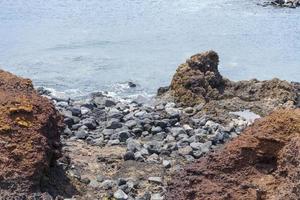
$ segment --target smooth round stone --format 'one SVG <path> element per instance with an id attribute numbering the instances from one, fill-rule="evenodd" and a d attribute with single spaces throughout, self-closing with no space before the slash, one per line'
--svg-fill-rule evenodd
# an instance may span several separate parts
<path id="1" fill-rule="evenodd" d="M 154 134 L 158 133 L 162 131 L 162 128 L 158 126 L 159 127 L 152 127 L 151 132 Z"/>
<path id="2" fill-rule="evenodd" d="M 115 195 L 113 195 L 116 200 L 127 200 L 128 199 L 128 195 L 120 189 L 119 189 L 113 194 Z"/>

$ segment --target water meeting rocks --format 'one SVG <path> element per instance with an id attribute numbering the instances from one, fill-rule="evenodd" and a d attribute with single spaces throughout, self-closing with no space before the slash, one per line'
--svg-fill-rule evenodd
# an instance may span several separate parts
<path id="1" fill-rule="evenodd" d="M 60 155 L 61 143 L 60 145 L 61 118 L 50 101 L 36 93 L 30 80 L 21 78 L 1 70 L 0 71 L 0 161 L 0 195 L 2 199 L 27 199 L 35 192 L 40 192 L 39 185 L 43 174 L 49 167 Z"/>
<path id="2" fill-rule="evenodd" d="M 159 90 L 160 97 L 163 97 L 173 99 L 176 103 L 187 107 L 192 106 L 201 105 L 202 114 L 210 114 L 221 117 L 224 112 L 245 110 L 247 109 L 262 116 L 269 114 L 275 108 L 281 107 L 288 108 L 293 108 L 297 105 L 299 97 L 299 92 L 296 88 L 295 85 L 289 82 L 275 78 L 271 80 L 261 81 L 255 79 L 244 81 L 239 81 L 235 82 L 223 77 L 218 70 L 219 58 L 217 53 L 213 51 L 209 51 L 194 55 L 178 67 L 168 90 Z"/>

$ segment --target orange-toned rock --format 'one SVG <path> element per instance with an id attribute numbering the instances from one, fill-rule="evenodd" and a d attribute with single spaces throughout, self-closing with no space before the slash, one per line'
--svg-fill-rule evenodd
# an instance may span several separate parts
<path id="1" fill-rule="evenodd" d="M 48 168 L 60 155 L 60 134 L 62 127 L 62 123 L 61 118 L 50 101 L 36 93 L 30 80 L 21 78 L 7 72 L 0 70 L 0 160 L 0 197 L 3 199 L 17 199 L 23 197 L 28 197 L 30 193 L 39 191 L 40 180 L 43 174 Z"/>
<path id="2" fill-rule="evenodd" d="M 275 78 L 271 80 L 261 81 L 255 79 L 244 81 L 239 81 L 235 82 L 223 77 L 218 70 L 219 58 L 217 53 L 213 51 L 208 51 L 194 55 L 178 67 L 169 87 L 160 89 L 158 94 L 162 97 L 167 97 L 184 106 L 188 106 L 203 105 L 202 111 L 199 115 L 208 114 L 213 115 L 219 118 L 223 115 L 225 119 L 229 116 L 223 113 L 230 111 L 250 110 L 258 115 L 265 116 L 274 110 L 274 108 L 295 108 L 300 102 L 300 93 L 297 89 L 298 83 L 293 84 L 289 82 Z"/>
<path id="3" fill-rule="evenodd" d="M 167 199 L 174 200 L 202 199 L 217 200 L 245 200 L 298 200 L 300 196 L 300 113 L 300 109 L 288 109 L 277 111 L 268 116 L 257 121 L 251 126 L 245 130 L 241 136 L 227 144 L 225 147 L 200 159 L 197 163 L 188 166 L 182 171 L 174 176 L 174 180 L 170 184 L 167 195 Z"/>

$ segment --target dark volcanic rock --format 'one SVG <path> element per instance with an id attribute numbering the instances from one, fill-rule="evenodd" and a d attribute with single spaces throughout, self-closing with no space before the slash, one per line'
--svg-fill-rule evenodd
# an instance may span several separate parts
<path id="1" fill-rule="evenodd" d="M 0 70 L 0 110 L 1 113 L 0 120 L 0 193 L 1 199 L 21 199 L 24 197 L 28 198 L 33 192 L 39 192 L 39 188 L 42 175 L 49 167 L 60 155 L 60 133 L 62 129 L 62 120 L 52 104 L 45 98 L 38 95 L 33 86 L 30 80 L 21 78 Z"/>
<path id="2" fill-rule="evenodd" d="M 299 175 L 300 171 L 300 109 L 288 109 L 277 111 L 268 116 L 257 121 L 250 127 L 239 137 L 226 145 L 223 149 L 202 158 L 196 163 L 188 166 L 183 170 L 174 175 L 174 180 L 170 184 L 167 195 L 167 199 L 185 200 L 188 199 L 207 199 L 216 200 L 231 199 L 235 200 L 244 199 L 259 199 L 263 200 L 272 199 L 284 199 L 295 200 L 299 199 L 300 193 Z"/>
<path id="3" fill-rule="evenodd" d="M 300 5 L 300 1 L 298 0 L 271 0 L 273 1 L 267 2 L 264 4 L 262 5 L 268 5 L 268 4 L 282 7 L 295 8 Z"/>

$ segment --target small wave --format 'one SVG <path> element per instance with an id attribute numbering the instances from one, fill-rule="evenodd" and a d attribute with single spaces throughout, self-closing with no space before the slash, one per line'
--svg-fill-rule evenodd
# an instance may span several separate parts
<path id="1" fill-rule="evenodd" d="M 90 48 L 101 47 L 109 45 L 120 44 L 123 42 L 121 41 L 117 41 L 119 42 L 105 40 L 101 41 L 90 41 L 79 43 L 81 42 L 75 42 L 67 44 L 59 44 L 53 47 L 47 48 L 43 50 L 49 51 L 66 50 L 71 50 L 85 48 Z"/>

